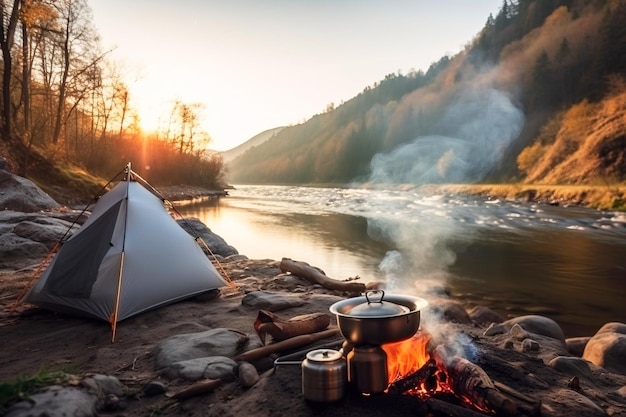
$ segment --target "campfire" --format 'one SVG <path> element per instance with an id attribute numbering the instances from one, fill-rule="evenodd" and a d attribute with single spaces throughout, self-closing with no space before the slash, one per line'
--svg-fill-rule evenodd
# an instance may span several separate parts
<path id="1" fill-rule="evenodd" d="M 413 336 L 400 342 L 384 344 L 382 348 L 387 356 L 387 368 L 389 384 L 384 393 L 390 395 L 404 395 L 418 397 L 422 400 L 428 400 L 431 406 L 450 416 L 474 416 L 480 414 L 504 416 L 526 415 L 535 416 L 540 414 L 540 403 L 509 387 L 494 383 L 481 367 L 462 357 L 449 353 L 444 345 L 432 346 L 432 337 L 427 331 L 420 330 Z"/>

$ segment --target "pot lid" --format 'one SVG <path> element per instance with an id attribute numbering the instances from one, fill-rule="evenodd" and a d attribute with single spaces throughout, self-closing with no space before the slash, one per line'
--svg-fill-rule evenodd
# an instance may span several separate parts
<path id="1" fill-rule="evenodd" d="M 330 349 L 318 349 L 310 351 L 306 354 L 306 358 L 310 361 L 319 362 L 330 362 L 338 360 L 342 358 L 342 354 L 338 351 Z"/>
<path id="2" fill-rule="evenodd" d="M 411 311 L 408 307 L 388 301 L 383 301 L 384 297 L 384 291 L 368 291 L 365 295 L 367 301 L 352 308 L 349 312 L 350 316 L 373 317 L 377 317 L 394 316 L 407 313 Z M 376 300 L 370 299 L 370 293 L 381 293 L 380 299 Z"/>

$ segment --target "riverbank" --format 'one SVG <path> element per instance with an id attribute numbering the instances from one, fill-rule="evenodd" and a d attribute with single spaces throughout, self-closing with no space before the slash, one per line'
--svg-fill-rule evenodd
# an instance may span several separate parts
<path id="1" fill-rule="evenodd" d="M 617 210 L 622 211 L 626 210 L 626 185 L 548 185 L 526 184 L 443 184 L 441 185 L 425 185 L 419 188 L 425 192 L 436 194 L 440 193 L 451 194 L 464 194 L 480 196 L 491 199 L 495 198 L 543 204 L 566 206 L 580 206 L 600 210 Z"/>

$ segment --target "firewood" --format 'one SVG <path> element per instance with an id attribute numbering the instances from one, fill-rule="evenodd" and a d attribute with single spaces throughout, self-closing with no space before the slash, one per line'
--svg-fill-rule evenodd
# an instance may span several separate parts
<path id="1" fill-rule="evenodd" d="M 297 336 L 278 342 L 270 344 L 247 351 L 236 357 L 235 360 L 240 361 L 253 361 L 270 355 L 276 353 L 300 348 L 311 344 L 315 342 L 335 335 L 339 332 L 338 328 L 334 327 L 323 331 L 315 333 Z"/>
<path id="2" fill-rule="evenodd" d="M 516 414 L 517 410 L 517 405 L 512 399 L 501 393 L 497 390 L 493 382 L 482 368 L 466 359 L 458 356 L 447 357 L 445 351 L 441 346 L 435 349 L 434 353 L 445 366 L 448 374 L 451 387 L 456 394 L 466 399 L 472 404 L 481 409 L 493 411 L 499 416 L 512 416 Z"/>
<path id="3" fill-rule="evenodd" d="M 271 312 L 263 310 L 260 310 L 254 323 L 254 327 L 263 345 L 265 345 L 265 338 L 268 333 L 271 335 L 274 341 L 282 341 L 300 335 L 309 334 L 321 331 L 327 328 L 330 323 L 330 315 L 323 313 L 313 313 L 294 317 L 286 320 Z"/>
<path id="4" fill-rule="evenodd" d="M 297 261 L 287 258 L 283 258 L 280 265 L 281 272 L 289 272 L 305 279 L 314 284 L 318 284 L 327 289 L 343 291 L 354 293 L 361 293 L 365 292 L 366 288 L 365 284 L 352 281 L 342 281 L 336 280 L 327 276 L 316 268 L 312 267 L 306 263 Z"/>
<path id="5" fill-rule="evenodd" d="M 429 359 L 420 369 L 390 384 L 388 388 L 388 393 L 393 394 L 401 394 L 412 389 L 418 388 L 420 384 L 426 382 L 437 370 L 437 365 L 435 359 Z"/>
<path id="6" fill-rule="evenodd" d="M 171 394 L 166 394 L 168 397 L 180 400 L 184 400 L 195 396 L 202 395 L 208 393 L 212 391 L 220 386 L 222 381 L 219 379 L 206 379 L 195 383 L 175 393 Z"/>

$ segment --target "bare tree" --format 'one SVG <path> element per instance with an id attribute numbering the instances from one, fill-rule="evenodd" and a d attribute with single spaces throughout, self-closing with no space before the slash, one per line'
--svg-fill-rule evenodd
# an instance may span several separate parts
<path id="1" fill-rule="evenodd" d="M 0 22 L 0 27 L 1 31 L 0 38 L 0 48 L 2 51 L 3 65 L 2 96 L 2 105 L 1 130 L 3 139 L 9 141 L 12 132 L 11 97 L 11 83 L 13 64 L 13 49 L 16 31 L 22 0 L 14 0 L 10 8 L 7 8 L 5 0 L 0 0 L 0 11 L 2 15 Z"/>
<path id="2" fill-rule="evenodd" d="M 60 137 L 62 129 L 69 113 L 66 108 L 68 97 L 73 96 L 72 109 L 87 95 L 89 88 L 94 88 L 93 84 L 90 85 L 88 81 L 93 79 L 90 72 L 101 60 L 106 55 L 99 52 L 99 39 L 93 29 L 91 22 L 91 12 L 84 0 L 64 0 L 59 2 L 58 12 L 61 31 L 58 38 L 58 43 L 60 47 L 60 74 L 58 84 L 58 95 L 52 139 L 52 143 L 56 144 Z"/>

